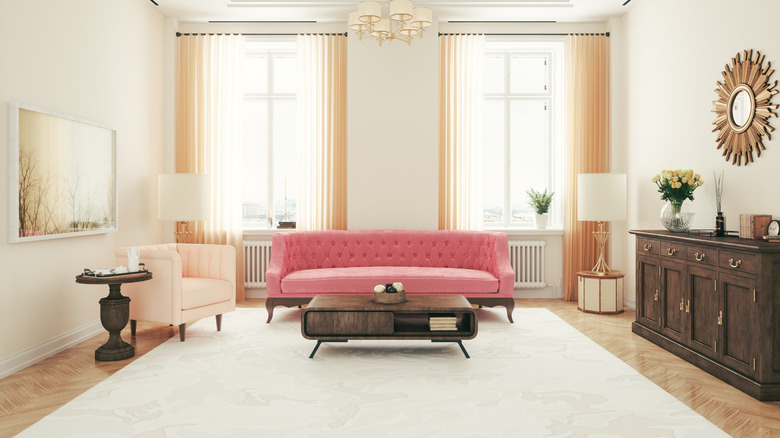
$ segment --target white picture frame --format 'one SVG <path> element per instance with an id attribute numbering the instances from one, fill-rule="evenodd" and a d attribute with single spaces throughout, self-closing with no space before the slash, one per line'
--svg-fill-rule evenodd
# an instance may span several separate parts
<path id="1" fill-rule="evenodd" d="M 116 163 L 116 130 L 94 122 L 19 103 L 9 103 L 9 242 L 16 243 L 117 232 L 118 207 Z"/>

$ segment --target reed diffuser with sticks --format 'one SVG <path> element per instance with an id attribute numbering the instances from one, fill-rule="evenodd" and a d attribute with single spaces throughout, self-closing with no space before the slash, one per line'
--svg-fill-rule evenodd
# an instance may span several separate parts
<path id="1" fill-rule="evenodd" d="M 722 212 L 722 201 L 723 179 L 723 175 L 724 171 L 722 169 L 719 175 L 715 172 L 713 172 L 715 186 L 716 206 L 717 214 L 715 220 L 715 227 L 714 231 L 716 236 L 725 236 L 725 218 Z"/>

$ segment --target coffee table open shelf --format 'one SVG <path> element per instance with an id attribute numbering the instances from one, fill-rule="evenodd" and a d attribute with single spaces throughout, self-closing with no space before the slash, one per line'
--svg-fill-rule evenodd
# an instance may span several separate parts
<path id="1" fill-rule="evenodd" d="M 373 302 L 370 295 L 317 295 L 303 311 L 301 319 L 301 330 L 304 338 L 318 341 L 310 356 L 312 359 L 322 342 L 345 342 L 349 340 L 430 340 L 434 342 L 454 342 L 458 344 L 465 356 L 469 357 L 461 341 L 475 338 L 477 331 L 477 315 L 470 303 L 461 295 L 409 295 L 405 303 L 393 304 L 382 304 Z M 455 317 L 455 330 L 431 330 L 429 326 L 429 317 L 447 314 Z"/>

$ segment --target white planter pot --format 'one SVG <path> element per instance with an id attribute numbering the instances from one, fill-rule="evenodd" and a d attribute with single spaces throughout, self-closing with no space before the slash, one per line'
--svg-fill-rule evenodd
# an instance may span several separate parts
<path id="1" fill-rule="evenodd" d="M 535 217 L 535 224 L 537 229 L 546 229 L 548 220 L 548 214 L 537 214 Z"/>

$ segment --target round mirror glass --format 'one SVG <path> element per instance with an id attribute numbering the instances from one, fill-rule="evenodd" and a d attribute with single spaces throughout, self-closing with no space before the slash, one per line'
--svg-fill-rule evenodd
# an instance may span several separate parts
<path id="1" fill-rule="evenodd" d="M 753 103 L 749 93 L 744 90 L 740 90 L 734 98 L 731 109 L 731 116 L 734 123 L 737 127 L 743 127 L 748 122 L 753 111 Z"/>

